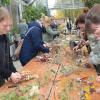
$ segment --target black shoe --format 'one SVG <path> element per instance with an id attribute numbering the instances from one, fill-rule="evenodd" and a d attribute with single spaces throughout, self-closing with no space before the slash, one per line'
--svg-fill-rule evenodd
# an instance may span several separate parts
<path id="1" fill-rule="evenodd" d="M 0 87 L 5 83 L 5 79 L 0 76 Z"/>

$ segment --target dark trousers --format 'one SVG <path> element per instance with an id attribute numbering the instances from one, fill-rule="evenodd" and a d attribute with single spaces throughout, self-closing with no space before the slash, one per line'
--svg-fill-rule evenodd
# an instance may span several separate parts
<path id="1" fill-rule="evenodd" d="M 0 87 L 5 83 L 5 79 L 4 78 L 0 76 Z"/>
<path id="2" fill-rule="evenodd" d="M 97 75 L 100 75 L 100 64 L 96 65 L 94 65 L 95 69 L 97 73 Z"/>

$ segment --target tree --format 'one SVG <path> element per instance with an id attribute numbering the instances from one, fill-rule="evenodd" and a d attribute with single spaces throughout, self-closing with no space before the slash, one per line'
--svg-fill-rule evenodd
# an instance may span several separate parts
<path id="1" fill-rule="evenodd" d="M 42 14 L 48 15 L 47 14 L 46 7 L 45 7 L 41 5 L 36 6 L 36 7 L 32 5 L 28 5 L 30 6 L 26 6 L 23 13 L 23 17 L 25 18 L 27 22 L 31 22 L 29 21 L 34 20 L 41 18 Z"/>
<path id="2" fill-rule="evenodd" d="M 85 1 L 85 5 L 90 8 L 94 6 L 93 5 L 100 3 L 100 0 L 83 0 Z"/>
<path id="3" fill-rule="evenodd" d="M 12 0 L 1 0 L 1 4 L 5 6 L 5 5 L 9 5 L 11 1 Z"/>

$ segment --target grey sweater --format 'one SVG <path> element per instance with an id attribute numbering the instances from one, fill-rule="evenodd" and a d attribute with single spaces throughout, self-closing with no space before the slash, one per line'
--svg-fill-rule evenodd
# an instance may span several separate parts
<path id="1" fill-rule="evenodd" d="M 43 34 L 43 40 L 44 42 L 48 42 L 48 43 L 52 41 L 53 41 L 53 36 L 59 34 L 61 32 L 58 30 L 54 31 L 54 29 L 53 31 L 51 27 L 47 27 L 49 28 L 46 28 L 46 33 Z"/>
<path id="2" fill-rule="evenodd" d="M 95 36 L 92 34 L 91 33 L 88 37 L 90 43 L 91 51 L 89 58 L 89 59 L 91 63 L 96 65 L 99 64 L 100 64 L 100 40 L 97 40 Z"/>

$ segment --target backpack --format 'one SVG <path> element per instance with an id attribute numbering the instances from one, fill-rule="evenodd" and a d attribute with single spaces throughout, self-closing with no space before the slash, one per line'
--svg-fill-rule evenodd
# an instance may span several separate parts
<path id="1" fill-rule="evenodd" d="M 18 43 L 18 46 L 15 51 L 15 55 L 18 59 L 20 54 L 20 53 L 24 40 L 25 39 L 20 39 L 22 40 Z M 29 28 L 27 32 L 26 33 L 24 38 L 28 35 L 28 33 L 36 26 L 32 26 L 34 27 Z"/>

